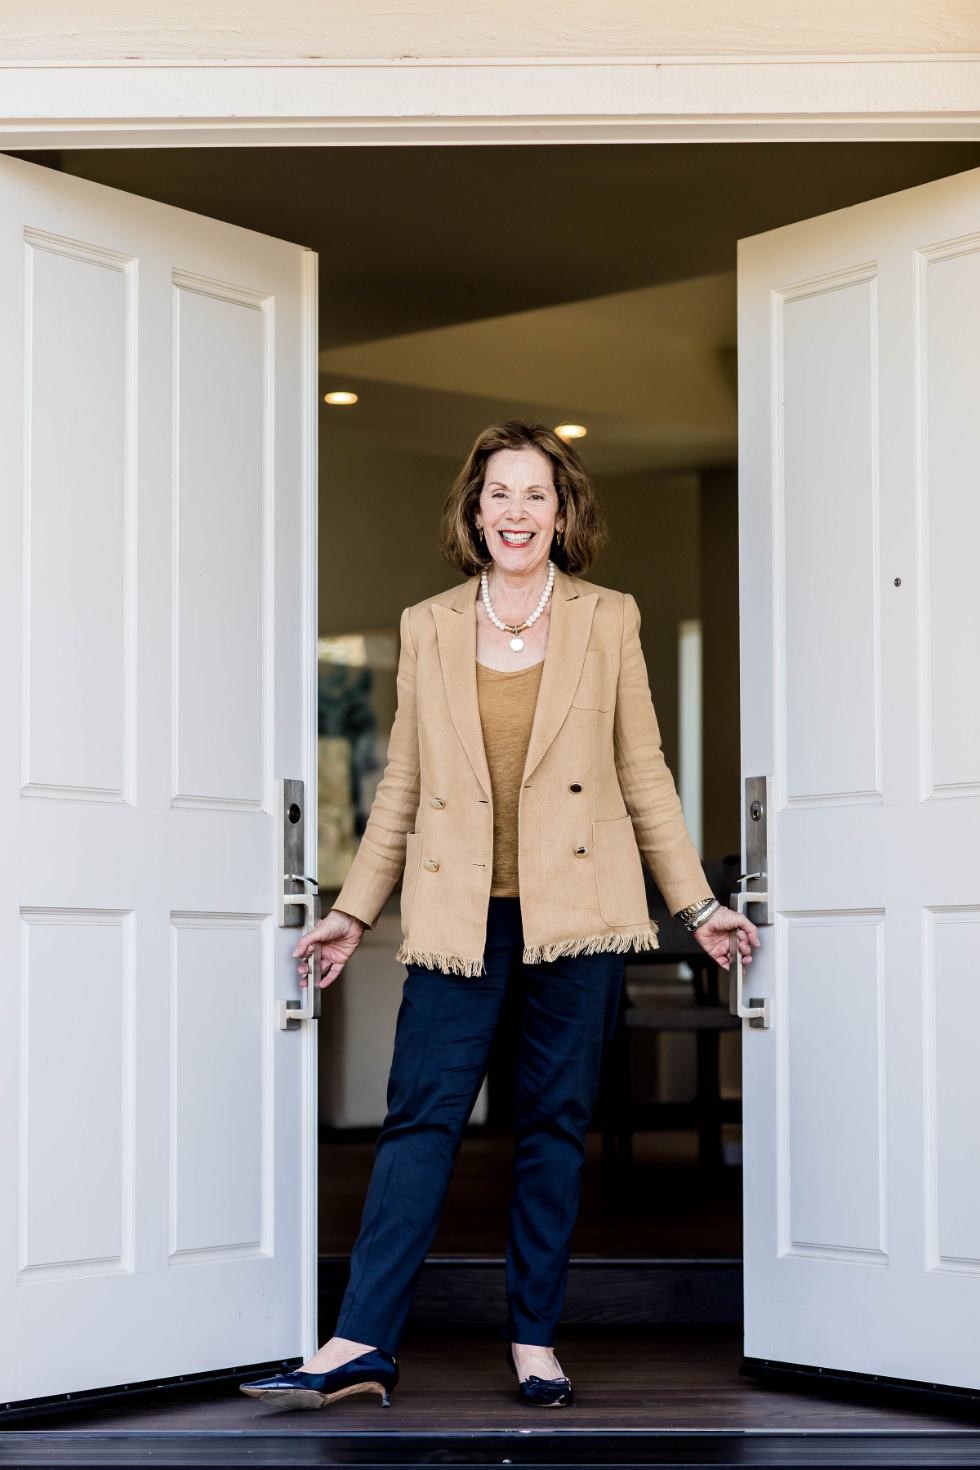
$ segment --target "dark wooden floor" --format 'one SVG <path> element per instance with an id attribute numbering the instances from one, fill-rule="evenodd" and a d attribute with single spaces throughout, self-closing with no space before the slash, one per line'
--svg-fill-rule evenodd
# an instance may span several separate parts
<path id="1" fill-rule="evenodd" d="M 613 1180 L 600 1169 L 601 1137 L 590 1132 L 581 1208 L 572 1248 L 575 1255 L 666 1256 L 741 1256 L 741 1168 L 707 1172 L 697 1167 L 697 1134 L 683 1132 L 635 1135 L 634 1168 Z M 506 1133 L 465 1139 L 457 1159 L 456 1170 L 431 1254 L 500 1255 L 506 1248 L 512 1141 Z M 374 1158 L 373 1143 L 324 1143 L 320 1150 L 320 1255 L 329 1256 L 348 1254 L 356 1238 Z"/>
<path id="2" fill-rule="evenodd" d="M 643 1463 L 803 1463 L 814 1435 L 829 1446 L 832 1436 L 882 1444 L 875 1463 L 980 1464 L 980 1431 L 962 1421 L 906 1408 L 775 1390 L 738 1375 L 743 1351 L 737 1330 L 597 1329 L 565 1328 L 558 1341 L 559 1358 L 575 1386 L 576 1404 L 569 1410 L 533 1411 L 518 1405 L 514 1381 L 503 1363 L 503 1342 L 488 1331 L 411 1327 L 400 1354 L 401 1381 L 389 1410 L 381 1410 L 376 1397 L 354 1397 L 315 1412 L 284 1412 L 232 1392 L 176 1401 L 167 1395 L 9 1426 L 19 1433 L 0 1437 L 0 1465 L 38 1462 L 76 1465 L 67 1448 L 62 1462 L 54 1442 L 88 1444 L 86 1465 L 136 1463 L 150 1444 L 159 1464 L 186 1464 L 178 1443 L 208 1445 L 214 1463 L 231 1464 L 226 1436 L 247 1438 L 249 1464 L 295 1463 L 277 1444 L 295 1445 L 298 1463 L 328 1463 L 306 1446 L 323 1442 L 329 1463 L 355 1463 L 328 1444 L 405 1444 L 401 1464 L 456 1460 L 456 1451 L 432 1449 L 464 1437 L 526 1435 L 582 1444 L 583 1463 L 604 1458 L 590 1434 L 624 1446 L 716 1436 L 710 1447 L 674 1453 L 663 1445 Z M 739 1256 L 741 1252 L 741 1170 L 704 1171 L 697 1167 L 695 1138 L 686 1134 L 638 1135 L 635 1168 L 614 1180 L 599 1169 L 599 1136 L 591 1134 L 581 1213 L 572 1248 L 577 1256 Z M 503 1134 L 465 1140 L 433 1255 L 501 1255 L 506 1244 L 511 1140 Z M 336 1142 L 321 1146 L 321 1254 L 344 1255 L 354 1242 L 373 1161 L 372 1143 Z M 842 1458 L 816 1456 L 815 1464 L 866 1463 L 847 1443 L 838 1445 Z M 942 1435 L 923 1461 L 907 1444 L 924 1444 L 930 1435 Z M 492 1449 L 473 1453 L 481 1463 L 500 1463 Z M 764 1436 L 753 1451 L 738 1436 Z M 781 1434 L 798 1446 L 785 1459 Z M 885 1443 L 907 1443 L 895 1459 Z M 609 1464 L 636 1458 L 622 1449 Z M 515 1464 L 532 1461 L 507 1449 Z M 728 1434 L 734 1459 L 720 1447 Z"/>
<path id="3" fill-rule="evenodd" d="M 900 1433 L 951 1430 L 956 1421 L 908 1411 L 763 1389 L 737 1374 L 742 1355 L 740 1340 L 602 1340 L 571 1334 L 558 1344 L 559 1359 L 575 1385 L 576 1405 L 568 1410 L 532 1411 L 516 1403 L 514 1381 L 504 1367 L 501 1341 L 488 1339 L 418 1339 L 404 1344 L 400 1362 L 402 1380 L 389 1410 L 382 1410 L 376 1397 L 349 1398 L 316 1412 L 283 1412 L 237 1394 L 180 1406 L 152 1402 L 126 1409 L 106 1409 L 49 1420 L 48 1429 L 105 1434 L 310 1434 L 472 1434 L 519 1430 L 574 1432 L 757 1431 Z"/>

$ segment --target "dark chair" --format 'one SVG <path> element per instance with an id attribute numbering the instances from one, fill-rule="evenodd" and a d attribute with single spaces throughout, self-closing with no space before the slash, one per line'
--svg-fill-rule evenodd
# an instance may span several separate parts
<path id="1" fill-rule="evenodd" d="M 657 979 L 657 972 L 684 962 L 693 971 L 692 998 L 671 1005 L 633 1006 L 625 984 L 615 1030 L 605 1056 L 596 1117 L 603 1134 L 603 1164 L 607 1169 L 628 1168 L 632 1161 L 633 1131 L 698 1128 L 700 1165 L 714 1169 L 723 1165 L 722 1123 L 741 1121 L 741 1102 L 721 1099 L 719 1077 L 719 1037 L 722 1030 L 738 1030 L 741 1024 L 718 998 L 718 966 L 708 958 L 692 936 L 670 914 L 652 879 L 647 876 L 650 915 L 658 923 L 660 949 L 627 958 L 626 979 Z M 631 1038 L 636 1029 L 695 1033 L 697 1066 L 696 1096 L 690 1102 L 641 1102 L 633 1100 L 631 1080 Z M 709 883 L 720 901 L 726 903 L 740 871 L 737 858 L 704 866 Z"/>

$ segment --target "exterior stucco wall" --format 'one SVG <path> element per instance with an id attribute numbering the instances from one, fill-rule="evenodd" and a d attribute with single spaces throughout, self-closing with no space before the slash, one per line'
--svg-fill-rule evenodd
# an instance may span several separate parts
<path id="1" fill-rule="evenodd" d="M 413 58 L 496 58 L 801 55 L 951 55 L 980 52 L 980 10 L 974 0 L 767 0 L 606 0 L 599 6 L 592 0 L 271 0 L 214 0 L 204 8 L 196 0 L 8 0 L 0 8 L 0 61 L 166 59 L 171 60 Z"/>

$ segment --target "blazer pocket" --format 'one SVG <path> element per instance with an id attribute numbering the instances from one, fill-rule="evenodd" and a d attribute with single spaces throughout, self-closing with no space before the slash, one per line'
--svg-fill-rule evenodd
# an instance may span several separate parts
<path id="1" fill-rule="evenodd" d="M 631 820 L 628 815 L 616 820 L 593 823 L 593 845 L 599 909 L 604 921 L 612 927 L 639 926 L 649 917 L 641 862 Z"/>
<path id="2" fill-rule="evenodd" d="M 406 856 L 402 882 L 401 903 L 401 918 L 404 935 L 408 938 L 408 933 L 421 858 L 422 842 L 422 833 L 408 833 L 406 839 Z"/>
<path id="3" fill-rule="evenodd" d="M 573 707 L 581 709 L 592 709 L 606 712 L 612 710 L 615 704 L 615 691 L 611 658 L 607 654 L 595 651 L 588 651 L 585 656 L 582 672 L 573 700 Z"/>

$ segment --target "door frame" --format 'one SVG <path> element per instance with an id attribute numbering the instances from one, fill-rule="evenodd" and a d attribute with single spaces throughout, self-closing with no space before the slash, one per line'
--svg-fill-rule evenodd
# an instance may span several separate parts
<path id="1" fill-rule="evenodd" d="M 815 57 L 809 56 L 389 60 L 0 62 L 0 150 L 110 148 L 755 142 L 980 141 L 980 55 Z M 304 1351 L 316 1347 L 317 1166 L 315 1036 L 309 1036 L 306 1061 L 306 1150 L 310 1194 L 305 1206 Z M 316 393 L 311 391 L 305 449 L 307 559 L 303 600 L 307 667 L 314 667 L 317 591 Z M 310 258 L 306 356 L 313 389 L 317 380 L 316 271 Z M 307 764 L 308 811 L 316 808 L 315 740 Z M 309 693 L 308 722 L 316 719 L 315 679 Z M 307 837 L 315 850 L 315 820 Z"/>
<path id="2" fill-rule="evenodd" d="M 980 54 L 922 56 L 687 56 L 616 58 L 327 60 L 79 61 L 0 61 L 0 149 L 241 146 L 809 141 L 969 141 L 980 139 Z"/>

